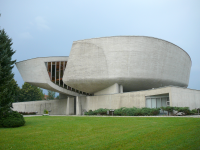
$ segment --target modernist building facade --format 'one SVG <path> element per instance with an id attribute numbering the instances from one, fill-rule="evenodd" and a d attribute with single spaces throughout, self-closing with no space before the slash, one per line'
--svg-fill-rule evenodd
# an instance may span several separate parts
<path id="1" fill-rule="evenodd" d="M 88 39 L 73 42 L 69 57 L 52 57 L 38 58 L 17 62 L 16 65 L 24 81 L 42 88 L 54 91 L 60 93 L 60 100 L 14 103 L 14 109 L 22 111 L 36 111 L 42 113 L 43 109 L 51 110 L 51 114 L 64 114 L 68 115 L 72 114 L 81 115 L 86 111 L 101 108 L 116 109 L 122 107 L 143 107 L 158 108 L 162 106 L 174 106 L 195 108 L 200 107 L 200 91 L 196 90 L 187 89 L 189 81 L 191 65 L 192 65 L 191 59 L 187 52 L 174 44 L 167 41 L 151 37 L 139 36 L 118 36 L 114 37 L 108 37 Z"/>

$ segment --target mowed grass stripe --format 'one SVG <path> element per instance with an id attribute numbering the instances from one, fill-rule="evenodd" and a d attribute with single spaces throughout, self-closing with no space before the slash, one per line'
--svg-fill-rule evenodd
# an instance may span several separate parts
<path id="1" fill-rule="evenodd" d="M 151 117 L 82 117 L 60 116 L 42 116 L 38 117 L 25 117 L 26 122 L 25 126 L 17 128 L 0 128 L 0 149 L 200 149 L 200 118 L 171 118 L 161 117 L 157 118 Z"/>

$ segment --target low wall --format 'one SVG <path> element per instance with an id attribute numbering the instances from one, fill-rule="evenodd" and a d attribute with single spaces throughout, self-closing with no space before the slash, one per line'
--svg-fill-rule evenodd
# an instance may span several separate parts
<path id="1" fill-rule="evenodd" d="M 182 107 L 189 107 L 191 109 L 200 108 L 200 90 L 196 90 L 184 88 L 175 87 L 171 87 L 171 106 Z"/>
<path id="2" fill-rule="evenodd" d="M 161 88 L 142 91 L 124 93 L 114 94 L 95 96 L 77 96 L 76 99 L 76 115 L 83 115 L 85 111 L 94 110 L 101 108 L 113 109 L 117 109 L 123 107 L 131 108 L 132 107 L 137 107 L 139 108 L 146 107 L 146 96 L 149 96 L 165 94 L 169 94 L 170 104 L 170 106 L 184 107 L 188 107 L 191 109 L 200 108 L 200 91 L 198 90 L 193 90 L 185 88 L 173 87 L 163 87 Z M 73 115 L 74 113 L 74 97 L 68 97 L 67 99 L 53 100 L 45 100 L 39 101 L 23 102 L 13 103 L 14 110 L 24 112 L 38 112 L 38 114 L 43 114 L 44 109 L 49 110 L 51 110 L 50 114 L 55 115 Z"/>
<path id="3" fill-rule="evenodd" d="M 117 109 L 122 107 L 133 108 L 131 107 L 136 107 L 141 108 L 146 106 L 146 101 L 145 97 L 148 96 L 154 95 L 165 94 L 170 93 L 171 87 L 164 87 L 166 88 L 161 88 L 148 90 L 142 91 L 133 92 L 114 94 L 107 95 L 91 96 L 87 96 L 85 97 L 79 96 L 76 98 L 77 114 L 78 115 L 82 114 L 85 112 L 83 111 L 95 110 L 101 108 L 113 109 Z"/>
<path id="4" fill-rule="evenodd" d="M 22 112 L 38 112 L 37 114 L 41 115 L 45 109 L 49 111 L 50 110 L 51 110 L 50 114 L 53 115 L 66 115 L 67 111 L 66 113 L 67 107 L 67 99 L 61 99 L 59 100 L 45 100 L 37 101 L 21 102 L 13 103 L 13 110 Z"/>

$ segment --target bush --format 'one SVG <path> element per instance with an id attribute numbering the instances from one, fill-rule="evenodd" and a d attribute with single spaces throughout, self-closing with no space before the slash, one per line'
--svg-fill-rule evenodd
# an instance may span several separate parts
<path id="1" fill-rule="evenodd" d="M 192 111 L 190 111 L 189 107 L 174 107 L 174 111 L 175 109 L 176 111 L 185 113 L 185 115 L 188 115 L 193 114 Z"/>
<path id="2" fill-rule="evenodd" d="M 158 115 L 160 112 L 160 108 L 152 108 L 150 112 L 150 115 Z"/>
<path id="3" fill-rule="evenodd" d="M 44 113 L 44 114 L 48 114 L 48 112 L 45 108 Z"/>
<path id="4" fill-rule="evenodd" d="M 95 109 L 94 114 L 97 115 L 98 114 L 103 115 L 107 115 L 107 111 L 110 109 L 106 109 L 100 108 L 96 110 Z"/>
<path id="5" fill-rule="evenodd" d="M 121 116 L 122 114 L 122 110 L 126 107 L 123 107 L 119 109 L 115 109 L 114 114 L 114 115 Z"/>
<path id="6" fill-rule="evenodd" d="M 116 116 L 144 116 L 157 115 L 161 112 L 159 110 L 161 109 L 151 108 L 153 109 L 149 108 L 137 108 L 135 107 L 131 108 L 121 107 L 123 108 L 115 109 L 114 114 Z M 98 109 L 98 110 L 93 111 L 91 110 L 87 112 L 85 112 L 85 115 L 91 115 L 104 114 L 102 115 L 106 114 L 107 110 L 110 110 L 108 109 L 103 109 L 104 111 L 104 113 L 100 113 L 100 110 L 102 111 L 102 109 Z"/>
<path id="7" fill-rule="evenodd" d="M 9 128 L 12 127 L 16 127 L 23 126 L 25 123 L 24 117 L 19 113 L 15 111 L 10 111 L 6 116 L 6 117 L 2 119 L 2 126 L 5 127 Z"/>
<path id="8" fill-rule="evenodd" d="M 25 115 L 36 115 L 37 112 L 19 112 L 20 114 Z"/>
<path id="9" fill-rule="evenodd" d="M 176 109 L 175 108 L 170 106 L 166 106 L 168 107 L 159 107 L 164 111 L 162 112 L 167 111 L 168 112 L 168 116 L 169 116 L 169 112 L 174 112 L 172 111 Z"/>
<path id="10" fill-rule="evenodd" d="M 84 115 L 94 115 L 93 111 L 91 110 L 90 110 L 87 112 L 88 111 L 84 112 Z"/>
<path id="11" fill-rule="evenodd" d="M 192 110 L 191 111 L 192 114 L 198 113 L 199 112 L 195 109 L 194 109 Z"/>
<path id="12" fill-rule="evenodd" d="M 114 111 L 114 115 L 127 116 L 144 116 L 157 115 L 161 112 L 159 110 L 161 109 L 149 108 L 138 108 L 134 107 L 132 108 L 128 108 L 122 107 L 124 108 L 117 109 Z"/>
<path id="13" fill-rule="evenodd" d="M 93 110 L 95 111 L 89 110 L 90 111 L 83 113 L 86 115 L 97 115 L 98 114 L 103 115 L 107 115 L 107 111 L 110 109 L 106 109 L 100 108 L 96 110 Z"/>

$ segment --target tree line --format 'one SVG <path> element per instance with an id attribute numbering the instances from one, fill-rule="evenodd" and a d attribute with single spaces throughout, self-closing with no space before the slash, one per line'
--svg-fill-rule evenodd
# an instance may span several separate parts
<path id="1" fill-rule="evenodd" d="M 13 81 L 11 81 L 16 83 L 12 83 L 15 85 L 17 85 L 16 90 L 17 92 L 15 93 L 14 102 L 20 102 L 31 101 L 42 100 L 59 99 L 59 96 L 55 97 L 55 92 L 53 91 L 48 91 L 48 95 L 46 95 L 44 94 L 42 89 L 38 87 L 25 82 L 22 86 L 22 88 L 20 88 L 17 84 L 15 80 L 13 78 Z"/>

